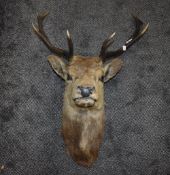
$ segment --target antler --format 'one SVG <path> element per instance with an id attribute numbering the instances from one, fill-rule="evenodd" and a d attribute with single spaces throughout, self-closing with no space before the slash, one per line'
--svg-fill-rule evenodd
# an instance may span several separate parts
<path id="1" fill-rule="evenodd" d="M 69 50 L 64 50 L 60 48 L 58 48 L 52 45 L 52 44 L 45 33 L 43 27 L 43 21 L 48 14 L 48 12 L 44 12 L 44 13 L 38 15 L 37 17 L 38 27 L 37 27 L 33 24 L 32 23 L 33 30 L 35 33 L 43 42 L 48 48 L 50 51 L 58 55 L 59 56 L 70 58 L 73 56 L 73 43 L 71 37 L 71 36 L 68 30 L 67 31 L 67 38 L 68 46 Z"/>
<path id="2" fill-rule="evenodd" d="M 122 47 L 115 51 L 108 51 L 107 53 L 107 49 L 113 42 L 113 38 L 115 34 L 114 32 L 109 38 L 108 38 L 103 42 L 102 47 L 100 53 L 100 55 L 99 56 L 104 59 L 114 57 L 116 57 L 122 54 L 131 46 L 139 39 L 142 37 L 147 30 L 149 25 L 149 23 L 147 24 L 143 23 L 140 19 L 135 16 L 132 15 L 135 21 L 136 27 L 136 28 L 133 34 L 125 43 Z"/>

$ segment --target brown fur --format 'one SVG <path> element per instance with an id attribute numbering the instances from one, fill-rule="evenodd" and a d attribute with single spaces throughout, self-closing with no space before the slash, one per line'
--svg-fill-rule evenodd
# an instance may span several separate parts
<path id="1" fill-rule="evenodd" d="M 102 140 L 103 135 L 104 123 L 104 116 L 103 93 L 103 83 L 99 82 L 94 82 L 95 78 L 89 78 L 93 76 L 99 77 L 102 76 L 103 72 L 100 60 L 95 58 L 85 58 L 80 56 L 78 57 L 74 57 L 68 67 L 68 71 L 74 79 L 77 76 L 82 77 L 74 83 L 67 83 L 65 91 L 64 99 L 63 116 L 63 134 L 65 143 L 72 158 L 79 164 L 85 166 L 90 166 L 97 158 L 100 144 Z M 88 108 L 80 108 L 76 106 L 72 100 L 72 90 L 76 89 L 75 87 L 77 84 L 82 85 L 94 85 L 96 88 L 97 96 L 100 96 L 100 100 L 96 103 L 94 107 Z"/>

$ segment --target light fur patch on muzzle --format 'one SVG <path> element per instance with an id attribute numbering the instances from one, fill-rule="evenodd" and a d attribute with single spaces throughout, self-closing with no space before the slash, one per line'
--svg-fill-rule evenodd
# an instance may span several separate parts
<path id="1" fill-rule="evenodd" d="M 94 106 L 95 102 L 95 100 L 93 98 L 87 97 L 82 98 L 84 97 L 80 98 L 78 98 L 74 99 L 75 104 L 80 107 L 84 107 L 85 108 Z"/>

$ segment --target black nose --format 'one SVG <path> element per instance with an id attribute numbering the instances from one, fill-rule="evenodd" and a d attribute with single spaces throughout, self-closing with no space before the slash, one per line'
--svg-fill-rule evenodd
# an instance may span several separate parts
<path id="1" fill-rule="evenodd" d="M 80 90 L 82 97 L 89 97 L 90 95 L 90 93 L 91 95 L 94 90 L 94 87 L 84 87 L 78 86 L 79 91 Z"/>

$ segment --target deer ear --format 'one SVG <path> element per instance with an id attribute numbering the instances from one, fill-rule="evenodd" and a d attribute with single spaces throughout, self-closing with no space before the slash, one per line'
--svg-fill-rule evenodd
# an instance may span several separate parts
<path id="1" fill-rule="evenodd" d="M 66 64 L 67 63 L 63 63 L 65 62 L 59 57 L 54 55 L 50 55 L 49 57 L 48 55 L 48 60 L 53 69 L 62 79 L 66 80 L 67 75 Z"/>
<path id="2" fill-rule="evenodd" d="M 114 59 L 104 64 L 104 82 L 106 82 L 110 79 L 114 77 L 120 70 L 122 68 L 123 62 L 120 58 L 115 58 L 117 59 Z"/>

